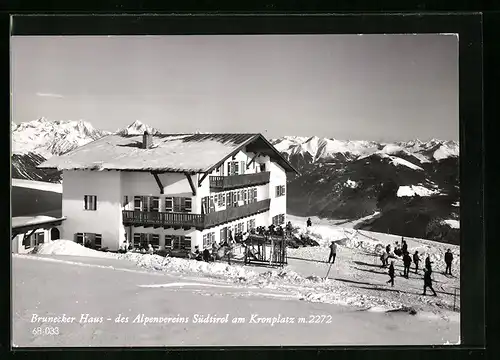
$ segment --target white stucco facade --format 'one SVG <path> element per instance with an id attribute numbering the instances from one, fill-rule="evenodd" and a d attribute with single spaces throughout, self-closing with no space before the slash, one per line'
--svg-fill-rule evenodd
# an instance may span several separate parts
<path id="1" fill-rule="evenodd" d="M 110 250 L 117 250 L 124 241 L 131 243 L 135 233 L 159 235 L 160 249 L 165 248 L 165 235 L 182 235 L 191 237 L 191 250 L 197 245 L 201 248 L 203 244 L 203 234 L 215 232 L 215 241 L 220 242 L 220 230 L 224 227 L 233 227 L 239 223 L 244 222 L 244 232 L 248 231 L 247 222 L 251 219 L 255 219 L 255 226 L 269 226 L 272 222 L 272 217 L 279 214 L 286 214 L 286 196 L 275 197 L 275 186 L 286 185 L 286 172 L 267 156 L 257 156 L 247 170 L 246 166 L 256 154 L 239 151 L 235 156 L 228 159 L 204 179 L 199 187 L 199 181 L 205 174 L 195 174 L 189 175 L 195 188 L 196 195 L 193 195 L 193 190 L 185 174 L 181 173 L 169 173 L 157 174 L 163 188 L 163 194 L 161 194 L 159 185 L 150 172 L 76 170 L 63 172 L 63 197 L 62 213 L 67 218 L 62 227 L 61 239 L 75 240 L 76 233 L 87 233 L 100 234 L 102 239 L 102 247 L 106 247 Z M 188 230 L 158 227 L 123 226 L 122 210 L 134 210 L 134 196 L 159 197 L 158 208 L 160 212 L 165 211 L 165 197 L 179 197 L 191 199 L 191 214 L 202 214 L 202 198 L 218 195 L 221 191 L 210 191 L 210 176 L 227 176 L 228 165 L 231 161 L 239 163 L 239 175 L 260 172 L 262 163 L 265 168 L 261 170 L 270 172 L 270 182 L 264 185 L 250 186 L 244 189 L 257 188 L 257 201 L 271 199 L 269 211 L 253 215 L 225 224 L 200 231 L 193 228 Z M 97 206 L 95 210 L 84 210 L 84 195 L 96 196 Z M 225 210 L 225 206 L 217 204 L 215 211 Z"/>

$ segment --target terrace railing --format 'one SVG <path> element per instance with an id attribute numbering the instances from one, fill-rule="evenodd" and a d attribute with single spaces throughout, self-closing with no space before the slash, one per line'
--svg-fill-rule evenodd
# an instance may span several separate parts
<path id="1" fill-rule="evenodd" d="M 253 215 L 264 212 L 269 210 L 270 206 L 270 199 L 264 200 L 237 207 L 232 207 L 219 211 L 207 214 L 198 214 L 167 212 L 152 212 L 129 210 L 123 210 L 122 214 L 123 218 L 123 224 L 127 226 L 164 227 L 178 227 L 203 229 L 212 227 Z"/>
<path id="2" fill-rule="evenodd" d="M 237 207 L 230 207 L 223 210 L 211 213 L 205 215 L 204 224 L 205 228 L 207 228 L 223 224 L 243 218 L 267 211 L 269 210 L 270 206 L 270 199 L 264 199 L 266 200 L 259 201 L 245 205 Z"/>
<path id="3" fill-rule="evenodd" d="M 204 224 L 204 219 L 203 215 L 199 214 L 168 212 L 153 212 L 124 210 L 122 213 L 123 215 L 123 224 L 127 226 L 129 225 L 134 226 L 143 226 L 150 227 L 148 226 L 161 227 L 172 227 L 176 226 L 181 227 L 188 227 L 203 228 Z"/>
<path id="4" fill-rule="evenodd" d="M 269 183 L 270 179 L 270 172 L 260 172 L 260 173 L 226 176 L 210 176 L 209 178 L 210 188 L 216 190 L 227 190 L 246 187 L 261 185 Z"/>

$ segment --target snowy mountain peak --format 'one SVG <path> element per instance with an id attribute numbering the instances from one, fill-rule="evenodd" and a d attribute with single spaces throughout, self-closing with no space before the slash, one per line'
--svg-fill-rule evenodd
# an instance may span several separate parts
<path id="1" fill-rule="evenodd" d="M 146 131 L 151 134 L 155 134 L 160 132 L 158 130 L 148 125 L 143 124 L 140 120 L 135 120 L 134 122 L 125 128 L 121 130 L 118 130 L 117 133 L 123 135 L 138 135 L 142 134 Z"/>
<path id="2" fill-rule="evenodd" d="M 72 150 L 77 147 L 81 146 L 98 139 L 110 133 L 109 132 L 97 130 L 89 123 L 83 120 L 73 121 L 74 120 L 55 121 L 51 121 L 43 117 L 36 120 L 22 123 L 12 128 L 12 145 L 13 153 L 20 155 L 30 153 L 36 153 L 48 158 L 54 155 L 59 155 Z"/>

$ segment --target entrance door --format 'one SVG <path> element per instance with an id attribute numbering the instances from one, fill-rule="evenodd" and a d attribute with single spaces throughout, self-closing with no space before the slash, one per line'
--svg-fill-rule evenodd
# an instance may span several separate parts
<path id="1" fill-rule="evenodd" d="M 56 240 L 60 239 L 60 232 L 58 228 L 52 228 L 51 231 L 51 240 Z"/>

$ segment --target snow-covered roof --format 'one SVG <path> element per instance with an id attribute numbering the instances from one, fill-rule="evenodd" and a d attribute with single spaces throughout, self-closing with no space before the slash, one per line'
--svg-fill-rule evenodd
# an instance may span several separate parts
<path id="1" fill-rule="evenodd" d="M 53 157 L 37 167 L 42 168 L 55 168 L 59 170 L 124 170 L 178 172 L 208 172 L 220 165 L 224 160 L 232 156 L 245 147 L 247 151 L 264 153 L 274 159 L 288 172 L 297 172 L 291 164 L 260 134 L 152 134 L 153 146 L 147 149 L 142 149 L 143 135 L 132 135 L 112 134 L 87 144 L 60 156 Z"/>
<path id="2" fill-rule="evenodd" d="M 49 223 L 62 221 L 66 219 L 66 217 L 58 218 L 56 218 L 48 216 L 23 216 L 21 217 L 13 217 L 11 220 L 11 225 L 12 229 L 29 226 L 32 225 L 40 225 Z"/>
<path id="3" fill-rule="evenodd" d="M 14 187 L 19 187 L 28 188 L 46 191 L 60 193 L 62 193 L 62 184 L 58 183 L 53 183 L 30 180 L 22 179 L 17 179 L 13 178 L 11 184 Z"/>

